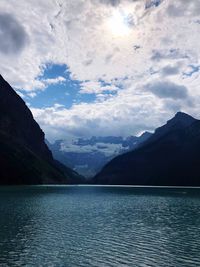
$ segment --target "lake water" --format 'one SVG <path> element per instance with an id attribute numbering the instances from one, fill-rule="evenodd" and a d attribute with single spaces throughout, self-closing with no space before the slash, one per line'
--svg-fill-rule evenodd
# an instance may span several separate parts
<path id="1" fill-rule="evenodd" d="M 189 267 L 200 266 L 200 189 L 177 189 L 101 187 L 55 186 L 31 187 L 0 187 L 0 266 L 46 266 L 71 267 L 108 266 L 119 267 L 123 266 L 138 267 Z"/>

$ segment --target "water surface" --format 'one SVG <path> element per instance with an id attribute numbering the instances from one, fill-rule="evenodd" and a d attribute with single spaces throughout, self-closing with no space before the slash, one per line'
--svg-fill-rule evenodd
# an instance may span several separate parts
<path id="1" fill-rule="evenodd" d="M 69 267 L 108 266 L 119 267 L 123 266 L 138 267 L 189 267 L 200 266 L 200 189 L 195 189 L 124 188 L 116 187 L 88 187 L 46 186 L 36 187 L 0 187 L 0 266 L 48 266 Z"/>

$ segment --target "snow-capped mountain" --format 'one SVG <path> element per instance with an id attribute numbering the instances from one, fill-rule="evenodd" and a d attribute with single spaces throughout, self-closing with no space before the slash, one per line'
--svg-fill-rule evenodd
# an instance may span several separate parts
<path id="1" fill-rule="evenodd" d="M 64 164 L 72 168 L 81 174 L 87 177 L 91 177 L 95 175 L 105 165 L 112 159 L 117 156 L 124 153 L 134 149 L 140 144 L 148 139 L 152 135 L 148 131 L 138 137 L 134 136 L 130 136 L 126 138 L 120 137 L 109 136 L 105 137 L 98 137 L 94 136 L 88 139 L 79 138 L 72 140 L 58 140 L 53 144 L 47 143 L 49 147 L 52 151 L 55 158 Z"/>

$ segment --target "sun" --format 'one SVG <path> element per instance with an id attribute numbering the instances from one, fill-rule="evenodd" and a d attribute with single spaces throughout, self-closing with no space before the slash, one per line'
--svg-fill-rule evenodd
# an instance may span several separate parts
<path id="1" fill-rule="evenodd" d="M 128 15 L 125 14 L 125 13 L 118 10 L 116 10 L 108 20 L 108 25 L 109 29 L 114 36 L 117 37 L 123 37 L 129 35 L 131 31 L 131 28 L 128 19 Z"/>

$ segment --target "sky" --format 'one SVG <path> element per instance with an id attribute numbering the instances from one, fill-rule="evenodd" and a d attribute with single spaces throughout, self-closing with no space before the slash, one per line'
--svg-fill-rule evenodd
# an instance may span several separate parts
<path id="1" fill-rule="evenodd" d="M 31 110 L 36 120 L 44 131 L 48 140 L 64 139 L 77 137 L 104 136 L 110 135 L 121 136 L 137 135 L 145 131 L 152 131 L 172 117 L 178 111 L 184 111 L 200 119 L 200 58 L 200 0 L 70 0 L 0 0 L 0 72 L 25 101 Z"/>

